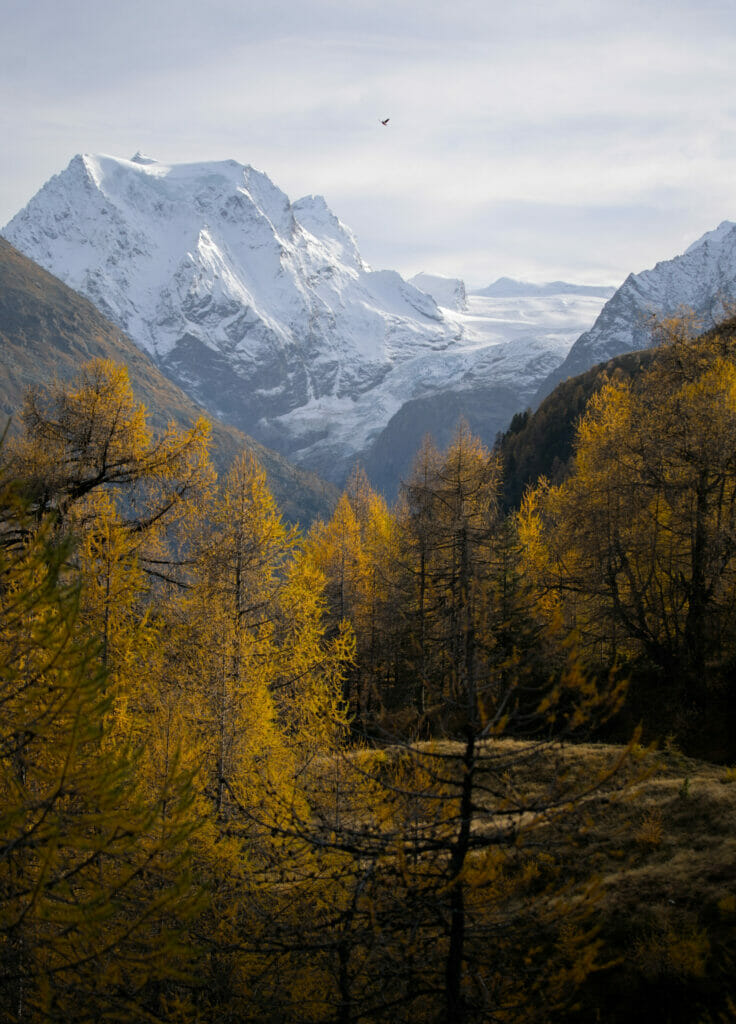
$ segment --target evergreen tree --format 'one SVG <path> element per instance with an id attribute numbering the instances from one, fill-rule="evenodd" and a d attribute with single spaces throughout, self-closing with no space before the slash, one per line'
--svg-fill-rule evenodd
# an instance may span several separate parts
<path id="1" fill-rule="evenodd" d="M 736 367 L 733 338 L 716 332 L 703 339 L 692 339 L 687 325 L 671 324 L 651 366 L 637 383 L 610 383 L 592 399 L 578 430 L 574 474 L 557 488 L 542 484 L 527 495 L 520 518 L 528 575 L 537 581 L 540 600 L 560 609 L 569 627 L 577 630 L 591 664 L 612 664 L 616 659 L 653 670 L 668 689 L 668 705 L 703 710 L 729 673 L 734 656 L 733 612 L 736 605 L 736 465 L 732 441 L 736 428 Z"/>

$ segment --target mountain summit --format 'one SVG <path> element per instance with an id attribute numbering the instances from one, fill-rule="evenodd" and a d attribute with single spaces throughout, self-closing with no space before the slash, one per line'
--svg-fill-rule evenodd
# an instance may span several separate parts
<path id="1" fill-rule="evenodd" d="M 2 232 L 16 247 L 90 299 L 159 363 L 165 372 L 214 413 L 293 454 L 328 464 L 360 446 L 361 438 L 344 439 L 340 421 L 400 363 L 419 355 L 448 348 L 457 337 L 457 327 L 445 321 L 434 300 L 390 271 L 374 272 L 362 262 L 353 235 L 329 210 L 323 198 L 311 195 L 293 203 L 262 173 L 234 161 L 168 165 L 137 154 L 132 160 L 86 155 L 75 156 L 63 172 L 50 180 Z"/>
<path id="2" fill-rule="evenodd" d="M 21 251 L 88 298 L 157 362 L 166 374 L 209 411 L 308 468 L 341 484 L 356 457 L 377 467 L 373 478 L 380 485 L 379 461 L 370 454 L 396 445 L 382 436 L 401 409 L 424 409 L 416 429 L 452 428 L 459 409 L 482 409 L 482 426 L 491 440 L 518 407 L 523 407 L 597 311 L 574 329 L 567 312 L 548 330 L 524 315 L 466 310 L 463 282 L 423 275 L 420 289 L 391 270 L 372 271 L 362 260 L 353 236 L 318 195 L 293 202 L 261 172 L 235 161 L 170 165 L 138 153 L 131 160 L 81 154 L 41 189 L 2 232 Z M 393 488 L 410 455 L 405 452 L 393 470 Z M 451 392 L 452 402 L 435 400 Z"/>
<path id="3" fill-rule="evenodd" d="M 591 329 L 582 334 L 572 347 L 564 362 L 552 372 L 540 389 L 538 398 L 542 398 L 551 392 L 558 382 L 579 374 L 597 364 L 629 351 L 643 349 L 651 345 L 651 319 L 675 316 L 685 311 L 693 311 L 705 330 L 732 314 L 736 301 L 736 224 L 725 220 L 715 229 L 708 232 L 688 247 L 684 253 L 640 273 L 630 275 L 603 308 Z"/>

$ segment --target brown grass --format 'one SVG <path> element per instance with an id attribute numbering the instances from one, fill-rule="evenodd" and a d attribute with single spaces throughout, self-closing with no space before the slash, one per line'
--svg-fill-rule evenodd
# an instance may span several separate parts
<path id="1" fill-rule="evenodd" d="M 733 1020 L 728 1001 L 736 1001 L 736 784 L 736 770 L 693 760 L 673 748 L 659 751 L 634 747 L 622 770 L 584 797 L 579 812 L 562 820 L 572 851 L 566 864 L 570 879 L 581 887 L 593 877 L 600 879 L 601 899 L 597 913 L 603 948 L 601 960 L 609 965 L 591 976 L 582 988 L 579 1011 L 565 1019 L 580 1021 L 661 1021 L 670 1024 L 717 1024 Z M 493 773 L 506 756 L 510 767 L 506 776 L 515 791 L 531 797 L 548 789 L 551 773 L 561 773 L 579 784 L 603 776 L 620 758 L 622 748 L 603 744 L 583 744 L 552 748 L 539 759 L 527 757 L 532 747 L 520 740 L 490 740 L 480 751 Z M 417 745 L 419 753 L 460 754 L 463 746 L 447 741 Z"/>

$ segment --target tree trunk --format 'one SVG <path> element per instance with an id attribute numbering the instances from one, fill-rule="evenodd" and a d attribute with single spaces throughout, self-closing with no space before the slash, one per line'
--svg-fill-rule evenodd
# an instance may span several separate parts
<path id="1" fill-rule="evenodd" d="M 466 917 L 464 899 L 464 882 L 461 876 L 469 850 L 473 810 L 472 800 L 475 764 L 475 733 L 469 725 L 463 760 L 464 773 L 461 790 L 459 832 L 450 857 L 450 914 L 449 945 L 446 963 L 446 1024 L 465 1024 L 467 1009 L 462 991 Z"/>

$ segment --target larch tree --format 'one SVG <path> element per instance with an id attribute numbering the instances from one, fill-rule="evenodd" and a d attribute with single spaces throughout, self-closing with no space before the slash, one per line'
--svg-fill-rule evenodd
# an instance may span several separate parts
<path id="1" fill-rule="evenodd" d="M 192 680 L 197 689 L 199 728 L 208 750 L 208 790 L 217 817 L 226 817 L 231 788 L 246 787 L 257 762 L 278 745 L 278 720 L 270 686 L 275 668 L 275 635 L 278 599 L 284 584 L 284 573 L 296 540 L 294 531 L 285 526 L 265 483 L 265 474 L 249 453 L 238 458 L 210 509 L 198 547 L 190 581 L 188 618 L 193 631 L 189 643 Z"/>
<path id="2" fill-rule="evenodd" d="M 156 439 L 148 429 L 146 409 L 135 400 L 124 368 L 99 359 L 85 366 L 74 383 L 28 394 L 21 435 L 6 444 L 1 459 L 4 477 L 15 481 L 3 509 L 2 547 L 5 558 L 16 560 L 7 571 L 8 593 L 32 584 L 21 575 L 27 556 L 45 546 L 54 553 L 54 585 L 43 592 L 61 604 L 38 617 L 31 613 L 24 622 L 39 662 L 48 657 L 48 671 L 37 670 L 26 653 L 27 687 L 18 664 L 8 681 L 19 715 L 40 713 L 44 728 L 30 729 L 26 767 L 34 787 L 18 801 L 29 800 L 40 816 L 34 825 L 55 848 L 47 882 L 46 867 L 37 870 L 38 889 L 22 919 L 33 922 L 36 909 L 59 927 L 45 931 L 50 966 L 40 982 L 47 988 L 45 1013 L 82 1019 L 89 999 L 90 1019 L 104 1019 L 106 998 L 115 1013 L 116 993 L 128 993 L 127 1013 L 136 1004 L 136 979 L 176 975 L 171 945 L 166 939 L 164 903 L 185 884 L 184 853 L 194 827 L 192 773 L 181 764 L 181 730 L 171 731 L 171 707 L 162 701 L 157 670 L 161 652 L 161 618 L 151 612 L 162 581 L 179 571 L 171 546 L 196 497 L 207 493 L 213 478 L 207 455 L 208 427 L 202 420 L 189 431 L 171 427 Z M 55 990 L 93 991 L 95 971 L 99 993 L 77 996 L 78 1010 Z M 146 930 L 159 936 L 161 956 L 152 953 L 139 938 Z M 139 948 L 140 958 L 126 981 L 126 949 Z M 159 758 L 154 737 L 168 740 L 167 750 Z M 164 991 L 153 985 L 151 1013 Z M 126 948 L 124 939 L 126 926 L 137 939 Z M 66 903 L 70 909 L 66 926 L 58 916 Z M 44 634 L 46 619 L 55 625 L 51 637 Z M 59 935 L 65 935 L 71 944 L 58 950 Z M 86 934 L 76 918 L 90 921 Z M 145 923 L 138 927 L 138 907 Z M 143 987 L 137 991 L 143 1008 Z"/>
<path id="3" fill-rule="evenodd" d="M 75 382 L 28 391 L 22 414 L 23 434 L 6 445 L 2 456 L 8 474 L 23 482 L 25 494 L 39 518 L 52 511 L 62 524 L 73 509 L 81 509 L 81 499 L 103 487 L 125 493 L 124 521 L 130 529 L 142 530 L 152 526 L 181 508 L 183 499 L 213 474 L 208 458 L 209 424 L 202 418 L 186 431 L 173 426 L 155 438 L 148 427 L 146 409 L 134 396 L 125 367 L 99 358 L 83 366 Z"/>
<path id="4" fill-rule="evenodd" d="M 693 701 L 702 706 L 708 699 L 707 678 L 721 678 L 734 657 L 733 613 L 736 601 L 736 462 L 732 440 L 736 431 L 736 364 L 733 337 L 717 332 L 698 340 L 678 325 L 671 325 L 651 367 L 637 383 L 611 383 L 593 398 L 578 430 L 573 476 L 556 488 L 542 484 L 527 495 L 520 518 L 529 574 L 537 579 L 543 599 L 556 604 L 582 638 L 591 662 L 645 661 L 670 682 L 672 695 L 678 703 Z"/>
<path id="5" fill-rule="evenodd" d="M 499 525 L 497 495 L 500 476 L 498 462 L 471 434 L 466 424 L 461 423 L 447 452 L 440 458 L 430 447 L 421 451 L 410 482 L 404 488 L 404 514 L 402 524 L 408 557 L 405 561 L 415 585 L 416 635 L 418 674 L 424 690 L 420 702 L 432 715 L 434 706 L 457 721 L 474 721 L 478 705 L 478 693 L 490 624 L 486 622 L 492 550 Z"/>
<path id="6" fill-rule="evenodd" d="M 198 779 L 203 826 L 196 838 L 196 863 L 212 903 L 199 928 L 209 954 L 206 995 L 219 1019 L 252 1020 L 280 1002 L 273 984 L 289 963 L 300 977 L 314 974 L 292 948 L 284 951 L 283 934 L 298 932 L 301 914 L 293 892 L 299 878 L 307 890 L 324 888 L 310 852 L 300 842 L 283 840 L 285 825 L 294 816 L 308 813 L 307 767 L 326 755 L 345 726 L 342 699 L 343 668 L 353 653 L 352 635 L 343 628 L 328 639 L 323 621 L 325 580 L 320 571 L 297 551 L 297 531 L 285 525 L 266 484 L 264 471 L 250 454 L 239 457 L 209 508 L 199 536 L 192 538 L 193 560 L 180 606 L 182 611 L 175 665 L 186 690 L 186 716 L 202 766 Z"/>
<path id="7" fill-rule="evenodd" d="M 20 488 L 4 482 L 1 492 L 3 538 L 27 537 L 23 545 L 0 546 L 0 703 L 3 712 L 0 733 L 0 996 L 3 1018 L 12 1021 L 115 1021 L 139 1012 L 160 1020 L 175 1016 L 182 1005 L 175 981 L 189 957 L 178 942 L 194 907 L 186 860 L 186 843 L 194 825 L 190 816 L 191 790 L 189 778 L 172 767 L 156 797 L 139 792 L 135 749 L 107 741 L 111 700 L 96 638 L 79 635 L 80 584 L 68 578 L 69 543 L 59 541 L 55 521 L 27 507 Z"/>
<path id="8" fill-rule="evenodd" d="M 306 542 L 306 557 L 325 577 L 329 630 L 336 635 L 342 622 L 349 622 L 355 636 L 356 653 L 352 666 L 346 674 L 344 697 L 351 711 L 354 731 L 358 733 L 375 728 L 384 706 L 384 699 L 392 687 L 395 664 L 395 646 L 390 638 L 397 625 L 396 607 L 393 602 L 393 579 L 399 555 L 396 524 L 382 497 L 373 490 L 362 470 L 356 469 L 329 522 L 315 524 Z"/>

